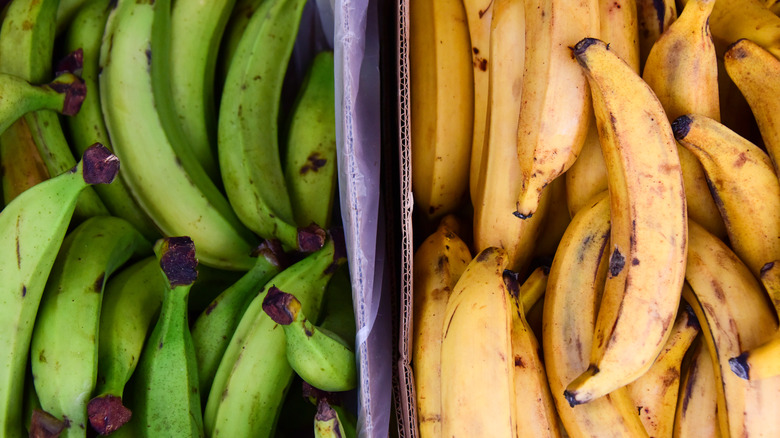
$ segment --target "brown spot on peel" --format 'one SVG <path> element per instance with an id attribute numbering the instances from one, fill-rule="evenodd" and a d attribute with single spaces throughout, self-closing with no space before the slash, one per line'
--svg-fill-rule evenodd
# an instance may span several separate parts
<path id="1" fill-rule="evenodd" d="M 117 430 L 129 421 L 132 416 L 132 412 L 122 404 L 122 398 L 111 395 L 93 398 L 87 405 L 87 412 L 90 424 L 100 435 L 107 435 Z"/>
<path id="2" fill-rule="evenodd" d="M 620 252 L 618 248 L 615 248 L 610 258 L 609 265 L 610 276 L 614 277 L 620 274 L 623 269 L 625 265 L 625 258 Z"/>

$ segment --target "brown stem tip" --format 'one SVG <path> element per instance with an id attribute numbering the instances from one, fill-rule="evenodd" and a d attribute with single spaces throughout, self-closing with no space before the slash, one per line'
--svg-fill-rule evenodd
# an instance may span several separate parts
<path id="1" fill-rule="evenodd" d="M 282 269 L 288 265 L 288 263 L 281 242 L 277 239 L 265 239 L 253 250 L 251 255 L 254 257 L 265 257 L 267 261 L 278 268 Z"/>
<path id="2" fill-rule="evenodd" d="M 671 125 L 674 136 L 677 140 L 681 140 L 685 138 L 688 134 L 690 130 L 690 126 L 693 121 L 693 119 L 687 115 L 683 115 L 674 120 Z"/>
<path id="3" fill-rule="evenodd" d="M 306 253 L 311 253 L 320 249 L 324 244 L 327 237 L 326 231 L 317 225 L 313 223 L 306 227 L 298 228 L 298 233 L 297 238 L 299 251 Z"/>
<path id="4" fill-rule="evenodd" d="M 133 413 L 122 404 L 122 398 L 110 395 L 94 398 L 88 403 L 87 410 L 89 421 L 93 429 L 101 435 L 107 435 L 117 430 L 131 419 Z"/>
<path id="5" fill-rule="evenodd" d="M 69 73 L 64 73 L 70 77 L 66 77 L 64 81 L 55 81 L 49 84 L 49 87 L 57 92 L 65 95 L 63 106 L 61 110 L 62 114 L 68 116 L 72 116 L 78 113 L 86 96 L 87 90 L 85 82 L 81 79 Z"/>
<path id="6" fill-rule="evenodd" d="M 58 76 L 64 73 L 68 72 L 78 76 L 82 75 L 83 63 L 83 52 L 82 47 L 68 54 L 64 58 L 60 60 L 55 69 L 55 76 Z"/>
<path id="7" fill-rule="evenodd" d="M 82 159 L 84 181 L 88 184 L 110 184 L 115 178 L 119 170 L 120 163 L 118 158 L 100 143 L 95 143 L 85 150 Z"/>
<path id="8" fill-rule="evenodd" d="M 271 286 L 264 299 L 262 305 L 264 311 L 275 323 L 283 325 L 289 325 L 294 321 L 295 317 L 292 307 L 300 307 L 295 305 L 297 299 L 291 294 L 283 292 L 275 286 Z"/>
<path id="9" fill-rule="evenodd" d="M 337 414 L 333 408 L 329 404 L 325 399 L 319 399 L 317 406 L 317 411 L 315 415 L 315 421 L 326 422 L 337 418 Z"/>
<path id="10" fill-rule="evenodd" d="M 32 438 L 54 438 L 59 437 L 62 432 L 65 428 L 65 422 L 40 409 L 35 409 L 32 414 L 29 437 Z"/>
<path id="11" fill-rule="evenodd" d="M 198 261 L 195 255 L 195 247 L 191 238 L 186 236 L 164 238 L 161 245 L 160 265 L 169 282 L 172 287 L 188 285 L 193 283 L 197 278 L 198 274 L 197 269 Z"/>
<path id="12" fill-rule="evenodd" d="M 749 380 L 749 366 L 747 362 L 747 353 L 743 353 L 738 356 L 729 359 L 729 365 L 732 371 L 739 377 L 746 380 Z"/>

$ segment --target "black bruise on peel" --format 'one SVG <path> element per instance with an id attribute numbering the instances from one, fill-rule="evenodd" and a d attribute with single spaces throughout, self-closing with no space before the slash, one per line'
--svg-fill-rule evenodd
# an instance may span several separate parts
<path id="1" fill-rule="evenodd" d="M 195 256 L 195 247 L 190 237 L 184 236 L 181 237 L 171 237 L 165 239 L 165 246 L 160 259 L 160 265 L 169 282 L 172 287 L 188 285 L 193 283 L 197 278 L 198 274 L 197 269 L 198 262 Z"/>
<path id="2" fill-rule="evenodd" d="M 653 0 L 653 6 L 656 11 L 659 27 L 658 25 L 659 33 L 663 33 L 664 29 L 665 14 L 666 12 L 665 4 L 663 0 Z"/>
<path id="3" fill-rule="evenodd" d="M 288 325 L 292 323 L 294 319 L 294 315 L 291 312 L 289 306 L 291 302 L 296 299 L 291 294 L 283 292 L 275 286 L 271 286 L 262 303 L 262 310 L 276 323 L 282 325 Z"/>
<path id="4" fill-rule="evenodd" d="M 620 252 L 618 248 L 615 248 L 610 258 L 609 267 L 610 273 L 612 277 L 618 276 L 625 266 L 625 258 Z"/>

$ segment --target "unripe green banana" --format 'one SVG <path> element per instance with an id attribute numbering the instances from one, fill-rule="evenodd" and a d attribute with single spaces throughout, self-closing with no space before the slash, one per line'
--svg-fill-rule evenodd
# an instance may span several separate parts
<path id="1" fill-rule="evenodd" d="M 101 50 L 100 96 L 105 119 L 115 152 L 123 161 L 123 179 L 136 200 L 165 236 L 189 236 L 196 244 L 200 264 L 230 270 L 249 270 L 254 262 L 250 256 L 256 238 L 240 222 L 227 201 L 188 149 L 175 117 L 170 96 L 170 82 L 168 65 L 169 41 L 170 0 L 157 0 L 153 2 L 137 2 L 133 0 L 120 0 L 109 14 Z"/>
<path id="2" fill-rule="evenodd" d="M 51 61 L 54 47 L 55 17 L 60 0 L 18 0 L 11 3 L 7 9 L 0 33 L 0 71 L 18 76 L 32 83 L 43 83 L 51 80 L 52 70 Z M 72 168 L 77 163 L 63 133 L 58 114 L 50 109 L 27 113 L 24 117 L 28 124 L 32 136 L 50 175 L 58 175 Z M 75 215 L 82 218 L 98 215 L 108 215 L 107 210 L 97 195 L 91 188 L 87 188 L 80 196 Z"/>
<path id="3" fill-rule="evenodd" d="M 24 378 L 33 326 L 46 281 L 64 237 L 79 195 L 89 184 L 110 183 L 116 176 L 119 165 L 118 159 L 102 146 L 96 145 L 86 151 L 81 161 L 70 171 L 43 182 L 24 192 L 4 208 L 0 215 L 0 276 L 3 280 L 0 289 L 0 333 L 4 334 L 0 339 L 0 437 L 13 438 L 21 436 L 21 403 L 24 384 Z"/>
<path id="4" fill-rule="evenodd" d="M 343 401 L 340 393 L 334 393 L 323 391 L 313 387 L 304 381 L 301 388 L 302 396 L 315 406 L 319 410 L 321 403 L 325 403 L 337 414 L 340 425 L 342 429 L 342 438 L 353 438 L 357 437 L 357 418 L 343 406 Z M 315 417 L 315 422 L 318 420 Z"/>
<path id="5" fill-rule="evenodd" d="M 267 293 L 263 302 L 263 309 L 275 323 L 282 325 L 285 335 L 287 360 L 295 372 L 305 381 L 315 387 L 327 391 L 347 391 L 357 386 L 357 373 L 355 355 L 344 340 L 334 333 L 316 326 L 308 320 L 301 308 L 301 304 L 294 295 L 272 286 Z"/>
<path id="6" fill-rule="evenodd" d="M 285 148 L 284 174 L 290 197 L 295 223 L 299 226 L 306 226 L 313 223 L 327 229 L 330 225 L 337 183 L 334 58 L 332 52 L 321 52 L 314 58 L 302 85 L 293 111 Z"/>
<path id="7" fill-rule="evenodd" d="M 0 119 L 0 133 L 5 132 L 10 125 L 26 113 L 46 109 L 70 116 L 78 112 L 86 93 L 86 89 L 82 80 L 71 73 L 65 73 L 57 77 L 50 83 L 38 86 L 31 83 L 15 75 L 0 73 Z"/>
<path id="8" fill-rule="evenodd" d="M 318 318 L 323 296 L 332 275 L 346 260 L 342 231 L 333 230 L 330 237 L 322 248 L 281 272 L 268 282 L 252 301 L 243 316 L 220 363 L 210 391 L 204 414 L 204 422 L 207 435 L 214 437 L 265 437 L 273 435 L 280 409 L 294 372 L 285 358 L 285 338 L 283 330 L 262 311 L 262 303 L 268 290 L 273 286 L 283 290 L 294 290 L 305 314 L 314 320 Z"/>
<path id="9" fill-rule="evenodd" d="M 349 276 L 348 266 L 344 266 L 335 272 L 330 281 L 326 290 L 322 312 L 322 318 L 319 327 L 334 333 L 346 341 L 349 347 L 354 350 L 356 331 L 356 327 L 355 312 L 353 307 L 352 288 Z"/>
<path id="10" fill-rule="evenodd" d="M 350 437 L 347 432 L 347 429 L 343 423 L 340 416 L 337 411 L 324 400 L 319 400 L 317 407 L 317 412 L 314 419 L 314 434 L 315 438 L 341 438 Z"/>
<path id="11" fill-rule="evenodd" d="M 218 152 L 221 173 L 227 197 L 237 215 L 246 226 L 265 239 L 278 238 L 287 249 L 300 249 L 290 200 L 281 165 L 278 141 L 278 117 L 282 85 L 297 33 L 305 0 L 267 0 L 251 17 L 231 63 L 221 99 L 218 126 Z"/>
<path id="12" fill-rule="evenodd" d="M 78 113 L 66 119 L 65 126 L 68 132 L 71 146 L 75 153 L 81 153 L 94 142 L 99 142 L 111 150 L 112 146 L 103 118 L 98 82 L 100 47 L 107 18 L 110 11 L 111 0 L 89 0 L 74 16 L 63 40 L 65 49 L 71 54 L 80 53 L 81 59 L 79 75 L 85 82 L 88 92 Z M 154 241 L 161 235 L 149 218 L 133 199 L 125 182 L 121 178 L 112 184 L 94 187 L 111 214 L 127 220 L 149 240 Z M 60 5 L 61 9 L 64 1 Z"/>
<path id="13" fill-rule="evenodd" d="M 255 265 L 235 283 L 220 293 L 196 319 L 192 327 L 192 335 L 198 369 L 199 388 L 204 402 L 210 388 L 221 359 L 240 320 L 249 303 L 263 286 L 282 269 L 283 265 L 280 259 L 282 255 L 280 245 L 267 242 L 256 249 L 257 257 Z"/>
<path id="14" fill-rule="evenodd" d="M 222 35 L 236 0 L 176 0 L 173 4 L 171 19 L 171 58 L 170 62 L 171 88 L 174 104 L 184 135 L 192 151 L 208 175 L 216 182 L 219 178 L 219 171 L 216 156 L 216 107 L 214 97 L 214 76 L 218 52 Z"/>
<path id="15" fill-rule="evenodd" d="M 116 430 L 129 420 L 131 413 L 122 403 L 126 385 L 135 369 L 145 341 L 159 312 L 166 284 L 159 271 L 159 264 L 155 256 L 150 256 L 123 269 L 110 278 L 105 288 L 100 320 L 98 343 L 97 382 L 93 397 L 87 405 L 87 412 L 92 428 L 104 435 Z"/>
<path id="16" fill-rule="evenodd" d="M 217 70 L 216 87 L 216 96 L 221 94 L 228 71 L 241 38 L 245 31 L 249 20 L 264 1 L 265 0 L 237 0 L 235 4 L 225 29 L 220 46 Z"/>
<path id="17" fill-rule="evenodd" d="M 87 404 L 95 386 L 97 377 L 98 341 L 101 307 L 106 280 L 129 259 L 151 253 L 151 245 L 131 224 L 122 219 L 110 216 L 99 216 L 88 219 L 72 231 L 64 240 L 46 285 L 36 321 L 31 344 L 31 361 L 36 390 L 42 407 L 48 413 L 64 420 L 67 425 L 63 437 L 86 436 L 87 424 Z"/>
<path id="18" fill-rule="evenodd" d="M 131 409 L 133 413 L 132 422 L 138 437 L 204 437 L 194 349 L 188 324 L 187 307 L 188 294 L 197 276 L 194 242 L 188 237 L 172 237 L 159 240 L 155 245 L 155 250 L 166 284 L 160 316 L 143 350 L 133 380 Z"/>
<path id="19" fill-rule="evenodd" d="M 67 28 L 72 26 L 72 21 L 82 6 L 90 0 L 60 0 L 58 6 L 56 16 L 56 34 L 60 34 L 66 30 Z"/>

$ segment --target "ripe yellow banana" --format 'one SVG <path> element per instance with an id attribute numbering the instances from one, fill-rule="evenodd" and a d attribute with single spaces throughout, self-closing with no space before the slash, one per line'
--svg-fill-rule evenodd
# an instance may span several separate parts
<path id="1" fill-rule="evenodd" d="M 468 265 L 455 286 L 445 309 L 441 353 L 441 393 L 442 437 L 464 436 L 473 437 L 510 437 L 515 435 L 516 421 L 514 389 L 514 365 L 512 347 L 512 325 L 513 299 L 504 283 L 503 274 L 508 262 L 508 257 L 505 251 L 499 248 L 488 248 L 479 253 Z"/>
<path id="2" fill-rule="evenodd" d="M 715 48 L 710 35 L 708 21 L 716 0 L 690 0 L 677 19 L 656 41 L 646 61 L 642 77 L 652 89 L 661 103 L 670 121 L 684 114 L 696 113 L 718 120 L 720 116 L 718 88 L 718 71 Z M 710 191 L 701 165 L 695 156 L 685 148 L 677 145 L 683 176 L 689 217 L 705 227 L 709 231 L 722 239 L 726 237 L 726 229 Z"/>
<path id="3" fill-rule="evenodd" d="M 409 54 L 410 72 L 410 102 L 412 157 L 412 182 L 414 198 L 423 216 L 432 221 L 457 209 L 462 201 L 467 189 L 472 139 L 474 110 L 474 89 L 471 50 L 465 9 L 462 0 L 422 0 L 410 2 Z"/>
<path id="4" fill-rule="evenodd" d="M 780 101 L 776 98 L 780 93 L 780 60 L 757 44 L 749 40 L 742 39 L 731 45 L 724 55 L 724 66 L 728 75 L 738 88 L 749 104 L 758 126 L 767 152 L 772 159 L 776 173 L 780 167 L 780 119 Z"/>
<path id="5" fill-rule="evenodd" d="M 677 310 L 684 273 L 687 244 L 687 214 L 679 159 L 671 127 L 660 103 L 647 84 L 601 41 L 588 38 L 575 45 L 574 54 L 587 74 L 592 91 L 594 110 L 607 169 L 611 208 L 611 223 L 609 271 L 596 322 L 590 368 L 568 385 L 566 395 L 572 405 L 584 403 L 606 394 L 633 381 L 646 371 L 661 351 L 671 330 Z"/>
<path id="6" fill-rule="evenodd" d="M 571 438 L 601 436 L 628 437 L 648 436 L 624 387 L 620 388 L 605 396 L 572 408 L 564 396 L 564 389 L 570 381 L 587 369 L 598 307 L 607 268 L 607 252 L 610 228 L 609 197 L 606 192 L 579 211 L 564 234 L 550 269 L 547 289 L 545 293 L 542 338 L 546 371 L 552 395 L 565 430 Z"/>
<path id="7" fill-rule="evenodd" d="M 595 196 L 607 189 L 607 173 L 594 116 L 591 115 L 588 131 L 579 155 L 574 163 L 565 174 L 568 208 L 572 217 Z M 637 0 L 623 0 L 619 1 L 599 0 L 600 11 L 599 15 L 601 39 L 610 45 L 611 49 L 635 71 L 639 72 L 639 50 L 637 22 Z"/>
<path id="8" fill-rule="evenodd" d="M 462 273 L 472 258 L 467 245 L 443 222 L 435 232 L 424 241 L 414 255 L 413 334 L 412 366 L 414 371 L 418 424 L 421 438 L 441 437 L 441 378 L 440 374 L 442 331 L 444 312 L 451 292 Z"/>
<path id="9" fill-rule="evenodd" d="M 469 189 L 472 199 L 475 195 L 476 183 L 480 169 L 480 162 L 484 145 L 486 132 L 486 112 L 488 103 L 489 75 L 489 64 L 494 61 L 490 53 L 491 23 L 495 8 L 495 0 L 463 0 L 467 19 L 470 41 L 470 50 L 472 57 L 474 90 L 473 95 L 474 100 L 473 109 L 473 127 L 469 173 Z"/>
<path id="10" fill-rule="evenodd" d="M 717 121 L 701 115 L 686 115 L 676 119 L 673 124 L 675 135 L 682 145 L 692 152 L 702 164 L 728 233 L 729 240 L 734 250 L 758 279 L 764 265 L 780 258 L 780 185 L 769 156 L 762 150 Z"/>
<path id="11" fill-rule="evenodd" d="M 521 173 L 517 161 L 517 124 L 522 100 L 523 74 L 525 55 L 525 23 L 523 2 L 516 0 L 495 0 L 491 27 L 491 51 L 493 60 L 489 65 L 489 95 L 487 113 L 487 131 L 481 160 L 476 192 L 472 198 L 474 209 L 474 248 L 478 252 L 489 247 L 503 248 L 509 256 L 508 268 L 520 272 L 534 254 L 532 249 L 543 220 L 545 207 L 540 208 L 536 215 L 529 219 L 521 220 L 512 214 L 516 209 L 517 196 L 521 189 Z M 549 196 L 545 196 L 542 203 L 546 206 Z"/>
<path id="12" fill-rule="evenodd" d="M 712 359 L 702 338 L 700 335 L 691 347 L 691 354 L 687 366 L 684 365 L 680 386 L 674 424 L 673 437 L 678 438 L 697 438 L 706 437 L 717 438 L 721 437 L 717 414 L 717 402 L 716 383 Z"/>
<path id="13" fill-rule="evenodd" d="M 549 200 L 549 206 L 544 216 L 544 221 L 534 246 L 534 258 L 545 257 L 551 259 L 554 255 L 563 234 L 571 221 L 571 217 L 568 206 L 567 199 L 567 185 L 566 178 L 562 177 L 553 181 L 547 188 Z"/>
<path id="14" fill-rule="evenodd" d="M 637 10 L 640 59 L 640 72 L 644 70 L 645 61 L 650 53 L 652 47 L 658 39 L 670 26 L 677 18 L 677 8 L 675 0 L 636 0 Z"/>
<path id="15" fill-rule="evenodd" d="M 763 47 L 776 57 L 780 57 L 780 18 L 765 7 L 761 0 L 717 0 L 710 18 L 710 25 L 714 41 L 721 55 L 727 46 L 742 38 L 747 38 Z"/>
<path id="16" fill-rule="evenodd" d="M 700 226 L 691 221 L 689 225 L 689 248 L 686 273 L 686 281 L 682 296 L 692 306 L 701 325 L 703 334 L 713 361 L 717 388 L 718 415 L 721 432 L 733 437 L 752 436 L 780 436 L 780 404 L 775 402 L 780 396 L 780 377 L 751 381 L 741 379 L 729 369 L 728 360 L 748 349 L 756 347 L 769 340 L 777 330 L 777 322 L 758 282 L 747 267 L 730 248 Z"/>
<path id="17" fill-rule="evenodd" d="M 664 348 L 648 371 L 636 380 L 627 385 L 628 392 L 635 405 L 644 426 L 650 436 L 659 437 L 672 437 L 680 383 L 681 368 L 684 356 L 701 329 L 690 306 L 684 305 L 679 312 L 670 336 Z"/>
<path id="18" fill-rule="evenodd" d="M 577 2 L 561 0 L 527 0 L 525 4 L 526 35 L 533 36 L 526 40 L 525 63 L 522 90 L 523 95 L 517 130 L 517 155 L 519 161 L 522 185 L 517 200 L 516 215 L 523 219 L 530 217 L 536 212 L 544 187 L 561 175 L 571 166 L 579 154 L 586 136 L 591 113 L 590 92 L 585 77 L 572 58 L 569 48 L 584 37 L 599 36 L 598 0 L 588 0 Z"/>
<path id="19" fill-rule="evenodd" d="M 744 352 L 738 356 L 729 359 L 729 364 L 732 371 L 738 376 L 747 380 L 758 380 L 780 376 L 780 337 L 777 336 L 769 341 L 749 351 Z"/>
<path id="20" fill-rule="evenodd" d="M 512 274 L 504 272 L 505 283 L 512 297 L 511 317 L 512 323 L 511 334 L 514 369 L 514 389 L 516 424 L 516 437 L 561 437 L 558 418 L 550 390 L 539 348 L 539 343 L 525 316 L 527 309 L 523 307 L 526 295 L 533 296 L 545 288 L 547 276 L 540 270 L 535 270 L 542 273 L 531 277 L 521 286 Z"/>

